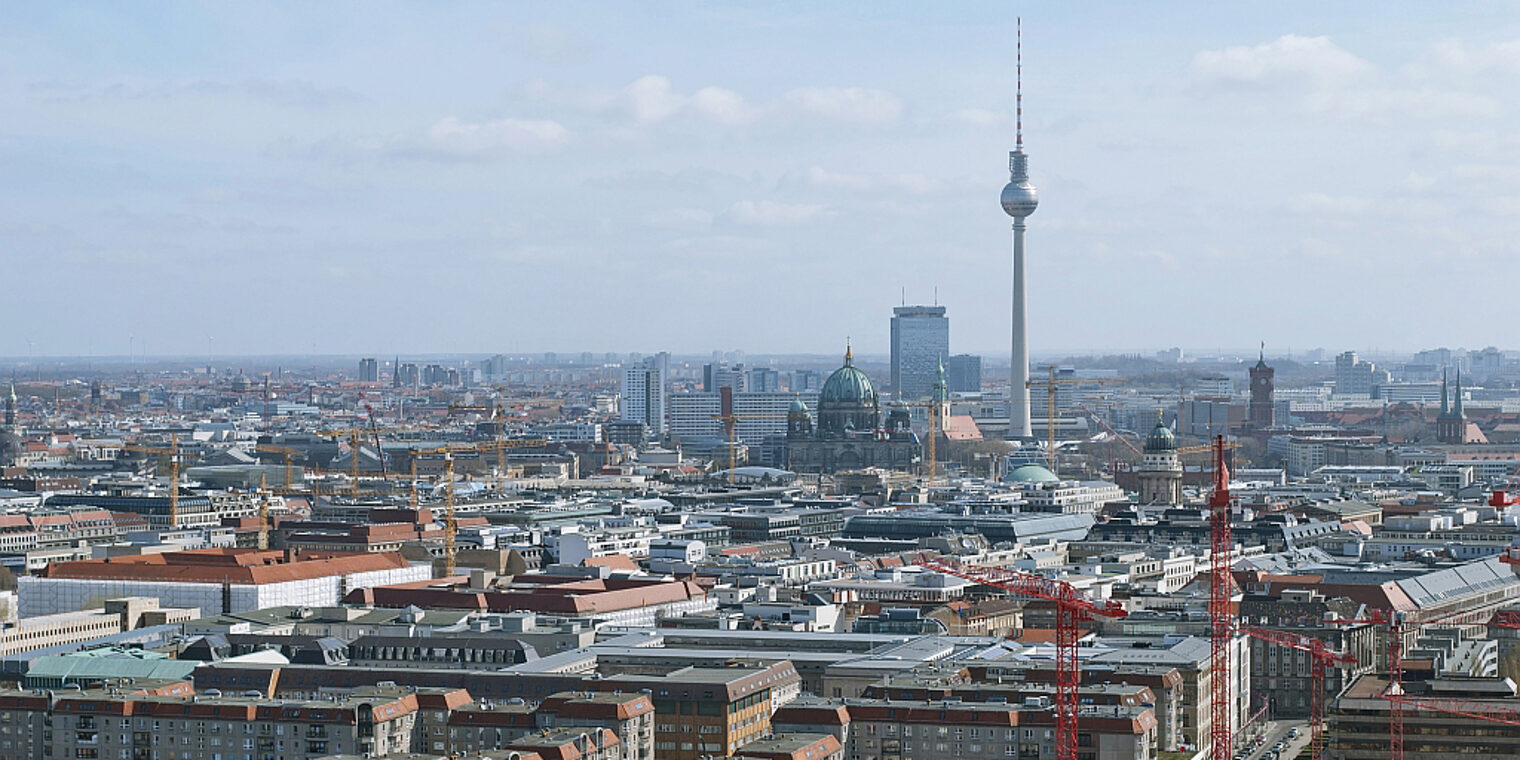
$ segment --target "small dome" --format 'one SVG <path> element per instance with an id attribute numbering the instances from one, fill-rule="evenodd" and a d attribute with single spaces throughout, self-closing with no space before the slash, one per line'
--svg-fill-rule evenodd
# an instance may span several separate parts
<path id="1" fill-rule="evenodd" d="M 789 408 L 789 412 L 800 413 L 808 413 L 808 406 L 802 401 L 800 397 L 796 397 L 792 401 Z"/>
<path id="2" fill-rule="evenodd" d="M 1148 452 L 1154 452 L 1171 451 L 1177 448 L 1175 435 L 1163 422 L 1158 416 L 1157 423 L 1146 439 L 1144 448 Z"/>
<path id="3" fill-rule="evenodd" d="M 1006 474 L 1003 480 L 1009 483 L 1042 483 L 1059 482 L 1060 478 L 1046 467 L 1038 464 L 1028 463 L 1015 468 Z"/>

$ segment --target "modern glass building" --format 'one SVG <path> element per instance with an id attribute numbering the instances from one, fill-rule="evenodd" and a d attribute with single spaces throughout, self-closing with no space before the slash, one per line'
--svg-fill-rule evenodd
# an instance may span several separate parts
<path id="1" fill-rule="evenodd" d="M 941 362 L 949 359 L 949 325 L 944 306 L 901 306 L 895 308 L 891 324 L 891 385 L 893 392 L 899 400 L 916 400 L 929 397 Z"/>

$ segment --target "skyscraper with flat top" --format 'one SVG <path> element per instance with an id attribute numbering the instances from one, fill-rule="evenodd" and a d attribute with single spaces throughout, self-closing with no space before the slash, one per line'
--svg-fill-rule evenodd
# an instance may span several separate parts
<path id="1" fill-rule="evenodd" d="M 894 308 L 894 315 L 891 321 L 891 384 L 897 399 L 910 401 L 926 398 L 931 394 L 941 360 L 949 353 L 949 327 L 945 306 L 903 306 Z"/>

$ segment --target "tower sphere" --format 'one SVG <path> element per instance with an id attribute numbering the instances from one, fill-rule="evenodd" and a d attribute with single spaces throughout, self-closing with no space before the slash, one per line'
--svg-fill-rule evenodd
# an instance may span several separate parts
<path id="1" fill-rule="evenodd" d="M 1015 218 L 1023 218 L 1033 214 L 1038 204 L 1038 194 L 1036 189 L 1029 181 L 1027 171 L 1027 157 L 1020 152 L 1010 153 L 1010 181 L 1001 192 L 1001 205 L 1006 214 Z"/>

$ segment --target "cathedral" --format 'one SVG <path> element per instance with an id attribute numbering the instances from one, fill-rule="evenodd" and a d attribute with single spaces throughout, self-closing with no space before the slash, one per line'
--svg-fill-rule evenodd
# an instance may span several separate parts
<path id="1" fill-rule="evenodd" d="M 1165 425 L 1158 412 L 1157 424 L 1145 440 L 1143 462 L 1137 471 L 1139 488 L 1138 503 L 1146 505 L 1178 505 L 1182 503 L 1182 484 L 1183 470 L 1177 450 L 1177 442 L 1174 433 Z"/>
<path id="2" fill-rule="evenodd" d="M 788 468 L 796 472 L 829 473 L 872 467 L 911 472 L 918 467 L 922 457 L 919 437 L 911 430 L 909 415 L 905 409 L 893 410 L 883 426 L 878 395 L 869 377 L 853 365 L 852 352 L 847 348 L 843 366 L 829 376 L 819 394 L 816 430 L 808 409 L 800 399 L 793 402 L 788 414 L 787 449 Z"/>

